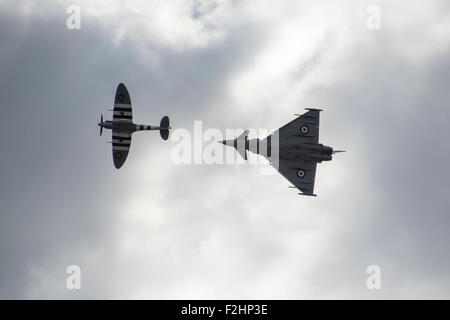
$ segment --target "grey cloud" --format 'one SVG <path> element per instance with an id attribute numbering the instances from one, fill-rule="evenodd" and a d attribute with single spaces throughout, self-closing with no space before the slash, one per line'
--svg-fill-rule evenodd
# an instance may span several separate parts
<path id="1" fill-rule="evenodd" d="M 1 298 L 311 298 L 375 298 L 448 297 L 448 180 L 450 171 L 445 160 L 450 156 L 446 141 L 449 129 L 448 50 L 436 50 L 416 61 L 402 47 L 402 30 L 389 31 L 390 22 L 378 34 L 350 30 L 355 43 L 336 54 L 332 29 L 307 65 L 299 65 L 292 77 L 292 91 L 299 82 L 308 86 L 305 75 L 323 72 L 331 77 L 307 89 L 304 104 L 327 107 L 322 114 L 321 142 L 348 150 L 331 162 L 318 166 L 318 199 L 296 197 L 281 176 L 261 176 L 256 166 L 178 166 L 167 162 L 173 144 L 161 142 L 157 134 L 136 136 L 127 165 L 119 171 L 113 170 L 109 148 L 98 135 L 98 114 L 110 106 L 116 84 L 124 81 L 131 91 L 135 120 L 157 124 L 161 116 L 168 113 L 175 127 L 192 128 L 192 120 L 204 120 L 204 127 L 255 126 L 283 125 L 278 120 L 290 118 L 275 106 L 269 106 L 256 113 L 233 109 L 227 88 L 235 73 L 250 64 L 265 44 L 268 25 L 254 21 L 230 27 L 224 39 L 204 48 L 173 50 L 144 40 L 142 46 L 127 38 L 115 46 L 110 32 L 94 20 L 86 20 L 81 31 L 68 31 L 64 26 L 65 15 L 52 8 L 51 14 L 23 17 L 4 11 L 0 18 L 2 111 L 1 124 L 1 157 L 0 290 Z M 65 267 L 79 263 L 83 271 L 83 288 L 79 293 L 65 290 Z M 383 291 L 375 292 L 365 289 L 365 268 L 370 264 L 379 264 L 383 273 Z M 289 113 L 298 113 L 300 106 L 294 105 Z"/>

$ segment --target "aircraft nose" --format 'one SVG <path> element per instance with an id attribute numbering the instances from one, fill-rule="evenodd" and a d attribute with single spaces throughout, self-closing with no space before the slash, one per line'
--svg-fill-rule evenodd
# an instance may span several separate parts
<path id="1" fill-rule="evenodd" d="M 218 142 L 228 146 L 232 146 L 234 144 L 234 140 L 221 140 L 223 141 L 218 141 Z"/>

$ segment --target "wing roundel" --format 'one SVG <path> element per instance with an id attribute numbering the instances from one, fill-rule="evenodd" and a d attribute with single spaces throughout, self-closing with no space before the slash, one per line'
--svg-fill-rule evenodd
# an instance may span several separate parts
<path id="1" fill-rule="evenodd" d="M 280 142 L 307 143 L 318 143 L 319 139 L 319 131 L 320 109 L 307 109 L 308 111 L 297 118 L 288 123 L 279 129 L 279 134 Z"/>

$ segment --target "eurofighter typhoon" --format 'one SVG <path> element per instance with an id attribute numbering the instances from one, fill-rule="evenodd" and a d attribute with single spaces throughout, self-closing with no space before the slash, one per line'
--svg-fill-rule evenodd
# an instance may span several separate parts
<path id="1" fill-rule="evenodd" d="M 343 152 L 345 151 L 334 151 L 332 148 L 319 143 L 319 127 L 320 109 L 306 108 L 307 112 L 301 115 L 297 115 L 298 117 L 277 130 L 263 140 L 255 139 L 248 140 L 248 130 L 235 139 L 220 141 L 225 145 L 235 147 L 239 154 L 247 161 L 247 151 L 262 155 L 268 159 L 272 166 L 280 172 L 293 186 L 301 191 L 300 195 L 315 196 L 314 191 L 315 178 L 317 163 L 324 161 L 330 161 L 335 153 Z"/>
<path id="2" fill-rule="evenodd" d="M 113 117 L 112 121 L 103 121 L 103 117 L 101 114 L 101 120 L 98 124 L 100 127 L 100 135 L 102 135 L 103 128 L 112 130 L 112 151 L 114 164 L 117 169 L 121 168 L 127 158 L 131 143 L 132 134 L 137 131 L 152 130 L 159 130 L 163 140 L 167 140 L 169 135 L 170 126 L 169 125 L 169 118 L 165 115 L 161 120 L 159 126 L 155 126 L 138 124 L 134 124 L 132 120 L 132 109 L 130 96 L 127 89 L 123 83 L 120 83 L 117 88 L 115 96 L 114 105 L 113 113 Z"/>

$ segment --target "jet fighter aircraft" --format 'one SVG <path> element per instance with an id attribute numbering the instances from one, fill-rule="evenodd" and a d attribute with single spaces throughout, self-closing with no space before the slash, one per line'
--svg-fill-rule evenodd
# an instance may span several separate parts
<path id="1" fill-rule="evenodd" d="M 268 159 L 273 167 L 279 171 L 293 186 L 301 191 L 300 195 L 315 196 L 314 191 L 315 176 L 317 163 L 324 161 L 331 161 L 333 154 L 346 151 L 334 151 L 333 148 L 319 144 L 319 127 L 320 109 L 306 108 L 307 112 L 301 115 L 296 115 L 298 117 L 277 130 L 263 140 L 255 139 L 248 140 L 248 130 L 235 139 L 220 141 L 225 145 L 235 147 L 239 154 L 247 161 L 247 151 L 262 155 Z"/>
<path id="2" fill-rule="evenodd" d="M 135 124 L 132 121 L 132 109 L 130 96 L 127 89 L 123 83 L 120 83 L 117 88 L 115 96 L 114 109 L 109 111 L 113 111 L 113 121 L 103 121 L 103 117 L 101 114 L 101 120 L 98 124 L 100 127 L 100 135 L 102 135 L 103 128 L 112 130 L 112 148 L 114 165 L 118 169 L 123 165 L 128 155 L 131 143 L 132 134 L 137 131 L 150 130 L 159 130 L 163 140 L 167 140 L 169 135 L 169 131 L 171 128 L 169 125 L 169 118 L 165 115 L 161 120 L 159 126 Z"/>

